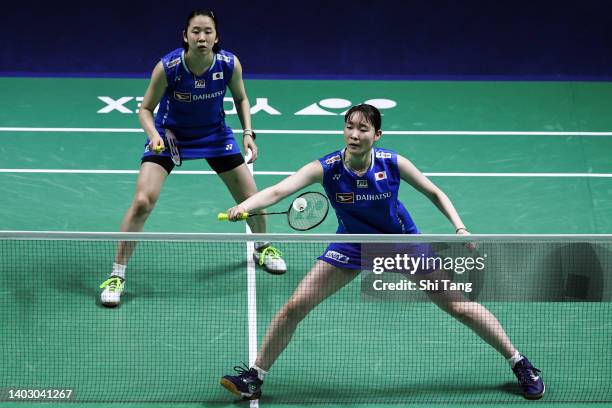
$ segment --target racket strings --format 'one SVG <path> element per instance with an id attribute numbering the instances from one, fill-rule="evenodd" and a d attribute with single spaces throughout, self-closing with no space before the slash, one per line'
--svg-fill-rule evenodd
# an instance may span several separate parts
<path id="1" fill-rule="evenodd" d="M 327 198 L 322 194 L 314 192 L 309 192 L 297 197 L 304 199 L 306 204 L 302 211 L 297 210 L 293 205 L 289 208 L 288 219 L 289 225 L 293 228 L 297 230 L 303 231 L 311 229 L 320 224 L 326 217 L 329 210 L 329 204 Z"/>
<path id="2" fill-rule="evenodd" d="M 176 139 L 174 135 L 171 131 L 167 130 L 166 131 L 166 138 L 168 142 L 169 147 L 172 160 L 175 164 L 175 165 L 179 166 L 181 165 L 181 161 L 180 152 L 178 148 L 176 143 Z"/>

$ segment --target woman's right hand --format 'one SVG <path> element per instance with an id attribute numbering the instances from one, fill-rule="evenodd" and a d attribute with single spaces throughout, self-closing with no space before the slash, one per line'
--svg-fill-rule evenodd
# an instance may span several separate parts
<path id="1" fill-rule="evenodd" d="M 471 235 L 471 234 L 465 227 L 461 227 L 456 230 L 456 234 L 459 235 Z M 475 249 L 476 251 L 477 245 L 473 242 L 469 242 L 465 244 L 465 247 L 471 252 L 473 252 Z"/>
<path id="2" fill-rule="evenodd" d="M 248 212 L 241 205 L 237 205 L 233 207 L 232 207 L 227 210 L 228 216 L 228 220 L 231 221 L 236 221 L 243 220 L 242 215 L 243 213 Z"/>
<path id="3" fill-rule="evenodd" d="M 163 140 L 159 134 L 156 134 L 158 135 L 152 137 L 149 142 L 149 150 L 157 154 L 158 154 L 165 150 L 165 145 Z"/>

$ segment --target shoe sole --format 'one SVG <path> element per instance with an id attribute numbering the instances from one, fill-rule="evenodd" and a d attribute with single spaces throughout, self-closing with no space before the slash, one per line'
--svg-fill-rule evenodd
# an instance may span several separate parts
<path id="1" fill-rule="evenodd" d="M 276 275 L 282 275 L 286 273 L 286 270 L 281 271 L 277 271 L 269 269 L 265 267 L 262 267 L 265 271 L 271 274 Z"/>
<path id="2" fill-rule="evenodd" d="M 116 302 L 112 301 L 104 301 L 102 295 L 100 298 L 100 304 L 108 308 L 112 308 L 117 307 L 120 303 L 120 298 L 123 292 L 122 290 L 119 294 L 119 297 L 117 301 Z"/>
<path id="3" fill-rule="evenodd" d="M 120 298 L 119 300 L 115 302 L 111 301 L 104 301 L 101 297 L 100 299 L 100 304 L 108 308 L 113 308 L 117 307 L 120 303 Z"/>
<path id="4" fill-rule="evenodd" d="M 236 395 L 248 400 L 252 400 L 259 399 L 261 395 L 261 392 L 254 394 L 251 396 L 246 396 L 241 393 L 232 382 L 224 378 L 220 379 L 220 384 L 226 389 L 230 392 Z"/>
<path id="5" fill-rule="evenodd" d="M 529 400 L 537 400 L 542 398 L 545 392 L 545 384 L 542 393 L 535 395 L 523 394 L 524 398 L 528 399 Z"/>

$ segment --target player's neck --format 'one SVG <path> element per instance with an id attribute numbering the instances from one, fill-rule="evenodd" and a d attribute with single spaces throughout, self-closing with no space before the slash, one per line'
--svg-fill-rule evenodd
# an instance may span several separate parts
<path id="1" fill-rule="evenodd" d="M 210 53 L 203 57 L 201 57 L 191 53 L 189 51 L 185 53 L 185 61 L 190 71 L 195 75 L 200 76 L 204 74 L 211 66 L 214 58 L 214 53 Z"/>
<path id="2" fill-rule="evenodd" d="M 349 154 L 345 150 L 344 155 L 344 162 L 347 167 L 352 171 L 359 175 L 363 175 L 367 171 L 371 164 L 371 152 L 360 155 Z"/>

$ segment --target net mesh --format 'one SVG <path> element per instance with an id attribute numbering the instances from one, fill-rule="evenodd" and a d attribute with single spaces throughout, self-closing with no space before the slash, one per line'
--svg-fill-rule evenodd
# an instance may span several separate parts
<path id="1" fill-rule="evenodd" d="M 219 385 L 219 379 L 242 361 L 249 362 L 249 333 L 247 283 L 246 237 L 182 237 L 174 235 L 139 241 L 126 273 L 126 289 L 119 307 L 112 310 L 99 305 L 100 285 L 108 276 L 118 241 L 101 236 L 49 239 L 31 234 L 30 239 L 7 237 L 0 238 L 0 264 L 2 279 L 0 306 L 3 315 L 0 384 L 5 401 L 8 389 L 72 389 L 76 401 L 102 401 L 227 402 L 236 399 Z M 366 271 L 313 310 L 300 323 L 289 345 L 271 369 L 263 389 L 262 401 L 294 403 L 450 403 L 517 402 L 523 398 L 505 359 L 468 328 L 430 302 L 422 291 L 374 289 L 374 281 L 399 282 L 406 274 L 380 273 Z M 479 250 L 488 256 L 485 274 L 462 273 L 455 282 L 471 282 L 478 291 L 472 298 L 486 306 L 499 320 L 515 346 L 541 370 L 547 386 L 546 401 L 612 402 L 612 240 L 571 240 L 510 242 L 481 238 Z M 269 322 L 288 299 L 332 238 L 321 236 L 303 236 L 300 241 L 285 241 L 269 236 L 283 253 L 289 272 L 279 277 L 256 269 L 256 295 L 257 337 L 260 343 Z M 437 254 L 448 258 L 456 254 L 437 249 Z"/>

